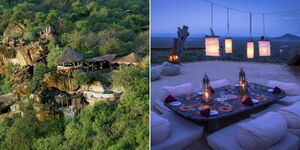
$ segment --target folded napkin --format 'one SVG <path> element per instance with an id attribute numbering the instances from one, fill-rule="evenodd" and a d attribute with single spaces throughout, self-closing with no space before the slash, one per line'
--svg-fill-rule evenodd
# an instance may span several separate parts
<path id="1" fill-rule="evenodd" d="M 281 89 L 277 87 L 276 86 L 273 90 L 273 94 L 276 94 L 281 93 Z"/>
<path id="2" fill-rule="evenodd" d="M 214 89 L 211 87 L 210 86 L 211 92 L 211 93 L 215 93 Z"/>
<path id="3" fill-rule="evenodd" d="M 210 108 L 207 108 L 200 111 L 201 116 L 202 115 L 206 117 L 209 117 L 210 115 Z"/>
<path id="4" fill-rule="evenodd" d="M 165 100 L 165 102 L 171 102 L 178 101 L 171 95 L 169 95 Z"/>
<path id="5" fill-rule="evenodd" d="M 250 97 L 247 96 L 247 98 L 243 99 L 242 103 L 246 105 L 252 106 L 253 104 L 253 102 Z"/>

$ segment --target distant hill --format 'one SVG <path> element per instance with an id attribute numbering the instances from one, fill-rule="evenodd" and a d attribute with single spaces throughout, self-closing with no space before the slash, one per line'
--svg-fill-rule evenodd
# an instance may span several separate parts
<path id="1" fill-rule="evenodd" d="M 272 38 L 275 40 L 300 40 L 300 36 L 299 38 L 298 36 L 288 33 L 286 34 L 283 35 L 283 36 Z"/>

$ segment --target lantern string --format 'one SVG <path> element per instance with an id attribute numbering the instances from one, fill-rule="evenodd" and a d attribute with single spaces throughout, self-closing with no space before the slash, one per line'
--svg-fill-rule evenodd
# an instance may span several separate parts
<path id="1" fill-rule="evenodd" d="M 250 13 L 250 38 L 252 41 L 252 13 Z"/>
<path id="2" fill-rule="evenodd" d="M 231 36 L 229 34 L 230 25 L 229 24 L 229 9 L 227 7 L 227 35 Z"/>
<path id="3" fill-rule="evenodd" d="M 265 36 L 265 15 L 263 13 L 262 17 L 263 15 L 263 36 Z"/>
<path id="4" fill-rule="evenodd" d="M 211 28 L 213 31 L 213 3 L 211 3 Z"/>
<path id="5" fill-rule="evenodd" d="M 252 12 L 253 13 L 251 14 L 263 15 L 271 15 L 278 14 L 293 13 L 300 13 L 300 9 L 292 9 L 294 10 L 279 11 L 270 12 L 266 13 L 258 12 Z M 209 0 L 205 0 L 206 2 L 214 5 L 217 6 L 228 9 L 240 12 L 249 14 L 250 13 L 252 13 L 248 11 L 234 8 L 232 8 L 216 3 L 214 3 Z"/>

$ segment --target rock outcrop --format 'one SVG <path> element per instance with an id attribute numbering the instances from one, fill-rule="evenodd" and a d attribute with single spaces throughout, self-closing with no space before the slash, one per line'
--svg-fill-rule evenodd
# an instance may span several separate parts
<path id="1" fill-rule="evenodd" d="M 3 95 L 0 96 L 0 115 L 1 113 L 5 113 L 9 112 L 10 108 L 10 106 L 11 106 L 18 100 L 16 96 L 15 96 L 11 93 Z"/>
<path id="2" fill-rule="evenodd" d="M 3 36 L 6 37 L 12 37 L 23 36 L 25 31 L 25 25 L 24 25 L 20 23 L 14 22 L 10 22 L 7 27 L 3 33 Z"/>
<path id="3" fill-rule="evenodd" d="M 59 74 L 53 73 L 48 73 L 44 75 L 43 83 L 44 81 L 45 86 L 50 87 L 52 87 L 60 90 L 61 91 L 67 92 L 69 93 L 73 93 L 79 89 L 79 85 L 76 83 L 74 79 L 66 75 Z"/>
<path id="4" fill-rule="evenodd" d="M 42 43 L 43 42 L 38 41 L 38 42 L 33 43 L 29 45 L 24 48 L 18 49 L 17 51 L 16 58 L 17 58 L 20 65 L 22 66 L 31 65 L 31 66 L 39 62 L 44 61 L 48 53 L 47 46 Z"/>
<path id="5" fill-rule="evenodd" d="M 26 43 L 24 39 L 20 37 L 16 38 L 18 37 L 7 37 L 3 39 L 2 42 L 2 46 L 12 48 L 18 47 L 22 47 L 25 46 Z"/>
<path id="6" fill-rule="evenodd" d="M 8 48 L 4 47 L 1 45 L 0 46 L 0 74 L 4 74 L 7 72 L 6 68 L 7 70 L 6 66 L 16 57 L 16 50 L 12 48 Z"/>

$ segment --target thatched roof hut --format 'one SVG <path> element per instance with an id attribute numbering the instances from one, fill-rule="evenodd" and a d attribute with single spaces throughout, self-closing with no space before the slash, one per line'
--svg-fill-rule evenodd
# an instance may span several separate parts
<path id="1" fill-rule="evenodd" d="M 117 58 L 116 59 L 112 61 L 112 63 L 125 64 L 140 64 L 142 61 L 142 57 L 141 57 L 135 53 L 133 51 L 132 53 L 128 55 L 123 57 Z"/>
<path id="2" fill-rule="evenodd" d="M 112 62 L 116 56 L 116 54 L 108 54 L 101 56 L 92 58 L 90 59 L 86 59 L 85 62 L 99 62 L 103 61 Z"/>
<path id="3" fill-rule="evenodd" d="M 82 54 L 78 52 L 71 48 L 65 48 L 64 52 L 58 56 L 58 58 L 56 60 L 58 64 L 68 63 L 72 63 L 79 62 L 83 61 L 84 58 Z"/>

